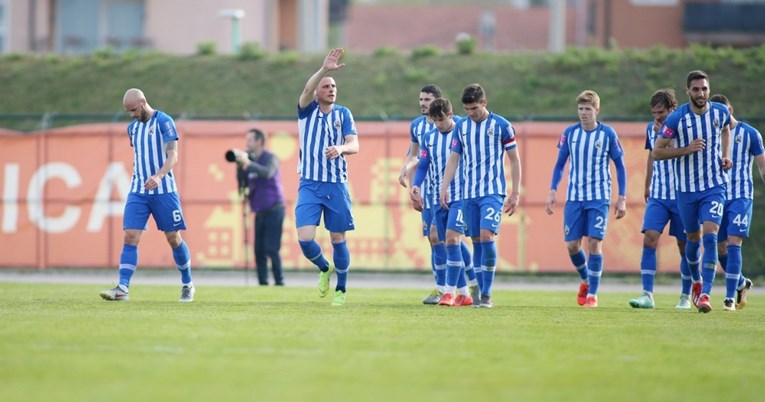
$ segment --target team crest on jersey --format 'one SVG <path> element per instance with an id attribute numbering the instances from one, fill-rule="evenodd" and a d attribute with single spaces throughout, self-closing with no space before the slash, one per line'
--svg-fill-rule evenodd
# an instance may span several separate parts
<path id="1" fill-rule="evenodd" d="M 494 127 L 489 127 L 489 128 L 486 133 L 487 136 L 494 136 L 495 130 L 494 132 Z"/>
<path id="2" fill-rule="evenodd" d="M 339 120 L 335 120 L 334 124 L 334 128 L 338 130 L 341 128 L 341 122 Z"/>
<path id="3" fill-rule="evenodd" d="M 154 127 L 152 127 L 154 126 L 150 127 L 148 131 L 148 135 L 154 135 Z"/>
<path id="4" fill-rule="evenodd" d="M 719 120 L 715 118 L 713 121 L 713 126 L 716 128 L 720 128 L 720 124 Z"/>
<path id="5" fill-rule="evenodd" d="M 601 148 L 602 146 L 602 140 L 599 140 L 595 142 L 594 146 L 597 148 Z"/>
<path id="6" fill-rule="evenodd" d="M 741 143 L 743 142 L 743 136 L 744 135 L 740 134 L 736 136 L 735 141 L 735 142 L 740 144 Z"/>

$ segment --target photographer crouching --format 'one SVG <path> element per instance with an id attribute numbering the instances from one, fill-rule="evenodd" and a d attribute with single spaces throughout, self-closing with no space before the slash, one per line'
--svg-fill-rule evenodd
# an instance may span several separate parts
<path id="1" fill-rule="evenodd" d="M 255 213 L 254 242 L 254 250 L 259 285 L 269 285 L 267 263 L 270 258 L 275 285 L 284 286 L 282 266 L 279 253 L 281 244 L 282 228 L 285 214 L 284 195 L 279 170 L 279 159 L 265 148 L 266 134 L 258 129 L 250 129 L 246 136 L 246 151 L 232 149 L 226 152 L 226 160 L 237 163 L 237 174 L 240 192 L 247 192 L 251 209 Z"/>

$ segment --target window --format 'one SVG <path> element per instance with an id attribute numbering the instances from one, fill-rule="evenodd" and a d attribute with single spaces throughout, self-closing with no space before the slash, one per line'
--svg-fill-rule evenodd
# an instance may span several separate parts
<path id="1" fill-rule="evenodd" d="M 6 43 L 8 38 L 7 31 L 7 17 L 8 11 L 7 0 L 0 0 L 0 54 L 5 54 L 7 47 Z"/>

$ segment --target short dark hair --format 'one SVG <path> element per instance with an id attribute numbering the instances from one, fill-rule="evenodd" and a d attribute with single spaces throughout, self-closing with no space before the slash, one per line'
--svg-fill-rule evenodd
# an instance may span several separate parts
<path id="1" fill-rule="evenodd" d="M 730 106 L 730 102 L 728 98 L 725 95 L 721 94 L 716 94 L 709 98 L 710 101 L 719 103 L 723 104 L 727 106 Z"/>
<path id="2" fill-rule="evenodd" d="M 424 86 L 421 90 L 421 92 L 426 93 L 433 95 L 434 98 L 442 98 L 443 96 L 442 90 L 437 85 L 433 84 L 429 84 Z"/>
<path id="3" fill-rule="evenodd" d="M 257 128 L 253 128 L 248 131 L 248 133 L 254 134 L 256 140 L 261 141 L 265 141 L 266 137 L 266 133 L 261 130 Z"/>
<path id="4" fill-rule="evenodd" d="M 464 105 L 480 102 L 487 98 L 484 90 L 480 84 L 474 83 L 465 87 L 462 94 L 461 101 Z"/>
<path id="5" fill-rule="evenodd" d="M 652 109 L 657 106 L 661 105 L 670 110 L 676 108 L 678 104 L 677 98 L 674 90 L 670 88 L 656 90 L 651 97 L 649 105 Z"/>
<path id="6" fill-rule="evenodd" d="M 428 116 L 432 118 L 439 118 L 448 116 L 453 111 L 451 102 L 446 98 L 437 98 L 430 104 L 428 112 Z"/>
<path id="7" fill-rule="evenodd" d="M 690 88 L 691 82 L 695 80 L 704 79 L 706 79 L 709 83 L 709 78 L 708 76 L 704 71 L 700 70 L 693 70 L 688 74 L 687 79 L 687 88 Z"/>

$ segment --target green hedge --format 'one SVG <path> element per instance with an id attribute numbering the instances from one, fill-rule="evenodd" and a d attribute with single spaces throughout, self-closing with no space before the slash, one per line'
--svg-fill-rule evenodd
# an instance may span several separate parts
<path id="1" fill-rule="evenodd" d="M 339 89 L 339 103 L 349 105 L 359 119 L 392 118 L 409 118 L 418 113 L 417 96 L 423 84 L 438 83 L 449 98 L 457 99 L 465 85 L 478 81 L 486 87 L 491 109 L 513 118 L 570 118 L 575 115 L 574 97 L 583 89 L 593 89 L 602 96 L 602 118 L 645 119 L 650 117 L 646 102 L 655 88 L 674 87 L 683 101 L 686 72 L 701 68 L 710 74 L 713 92 L 724 92 L 734 101 L 738 116 L 756 118 L 765 111 L 765 100 L 756 89 L 765 73 L 765 46 L 746 49 L 694 47 L 685 50 L 675 50 L 659 47 L 643 50 L 604 50 L 596 48 L 571 48 L 561 55 L 540 52 L 460 55 L 453 53 L 424 52 L 425 46 L 409 54 L 383 52 L 372 55 L 346 54 L 347 67 L 335 74 Z M 120 111 L 122 94 L 127 87 L 142 87 L 153 105 L 172 113 L 223 115 L 256 115 L 292 117 L 299 94 L 308 76 L 318 68 L 324 56 L 289 53 L 268 54 L 259 52 L 256 58 L 218 55 L 176 56 L 147 52 L 116 53 L 105 51 L 90 56 L 24 55 L 13 54 L 0 57 L 0 84 L 6 96 L 0 97 L 0 112 L 5 113 L 112 113 Z"/>

